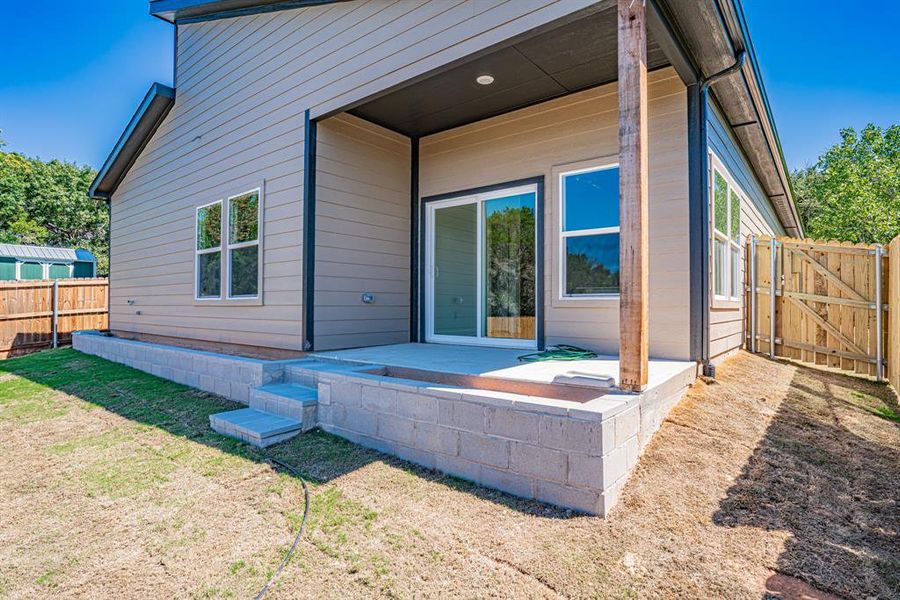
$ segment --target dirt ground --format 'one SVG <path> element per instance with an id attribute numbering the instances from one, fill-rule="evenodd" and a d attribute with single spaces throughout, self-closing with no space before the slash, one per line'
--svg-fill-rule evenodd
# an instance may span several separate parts
<path id="1" fill-rule="evenodd" d="M 610 519 L 581 516 L 493 492 L 368 451 L 322 433 L 310 433 L 268 451 L 298 467 L 311 481 L 313 500 L 308 532 L 271 598 L 453 597 L 594 598 L 900 598 L 900 426 L 896 401 L 888 387 L 740 353 L 721 367 L 717 384 L 698 383 L 672 413 L 648 447 Z M 302 512 L 302 492 L 296 479 L 275 472 L 258 454 L 209 430 L 207 416 L 234 404 L 68 349 L 0 362 L 0 597 L 251 598 L 286 552 Z"/>

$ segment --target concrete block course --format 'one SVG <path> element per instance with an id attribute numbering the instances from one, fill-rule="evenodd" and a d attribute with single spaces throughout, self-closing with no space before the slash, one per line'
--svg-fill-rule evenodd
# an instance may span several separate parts
<path id="1" fill-rule="evenodd" d="M 420 422 L 416 424 L 415 433 L 415 446 L 428 451 L 440 453 L 453 456 L 457 455 L 459 451 L 459 441 L 460 431 L 430 423 Z"/>
<path id="2" fill-rule="evenodd" d="M 95 332 L 77 332 L 73 338 L 73 347 L 77 350 L 112 360 L 169 380 L 223 396 L 232 400 L 248 404 L 250 387 L 261 385 L 264 371 L 269 370 L 276 372 L 282 367 L 273 365 L 267 361 L 224 355 L 184 348 L 101 335 Z"/>
<path id="3" fill-rule="evenodd" d="M 362 391 L 362 387 L 359 383 L 337 379 L 331 385 L 332 390 L 331 398 L 333 403 L 348 406 L 358 407 L 361 403 Z"/>
<path id="4" fill-rule="evenodd" d="M 485 432 L 489 434 L 536 444 L 539 439 L 539 431 L 540 415 L 516 411 L 504 408 L 489 407 L 485 412 Z"/>
<path id="5" fill-rule="evenodd" d="M 398 391 L 377 386 L 370 386 L 368 385 L 363 387 L 362 401 L 363 405 L 379 412 L 391 414 L 398 413 Z"/>
<path id="6" fill-rule="evenodd" d="M 483 463 L 491 466 L 505 468 L 509 467 L 510 444 L 508 440 L 490 436 L 461 431 L 459 441 L 459 456 L 470 461 Z"/>
<path id="7" fill-rule="evenodd" d="M 480 463 L 467 460 L 458 456 L 449 456 L 441 454 L 437 454 L 435 460 L 435 465 L 437 470 L 462 479 L 476 483 L 479 483 L 481 476 L 481 469 L 482 465 Z"/>
<path id="8" fill-rule="evenodd" d="M 563 483 L 567 482 L 568 462 L 568 454 L 557 450 L 518 442 L 512 442 L 510 450 L 510 469 L 515 472 L 539 478 Z"/>
<path id="9" fill-rule="evenodd" d="M 572 450 L 590 454 L 601 455 L 604 451 L 604 428 L 601 423 L 554 416 L 541 416 L 539 430 L 539 443 L 544 446 L 561 450 Z M 614 439 L 608 434 L 610 445 L 614 444 Z"/>
<path id="10" fill-rule="evenodd" d="M 533 478 L 507 470 L 495 469 L 481 464 L 477 482 L 481 485 L 494 488 L 507 493 L 517 496 L 530 499 L 535 498 L 535 492 L 536 482 Z"/>
<path id="11" fill-rule="evenodd" d="M 379 414 L 377 417 L 377 433 L 378 437 L 409 446 L 413 445 L 415 440 L 415 422 L 395 415 L 387 415 Z"/>
<path id="12" fill-rule="evenodd" d="M 602 489 L 606 489 L 610 487 L 618 480 L 626 475 L 628 471 L 627 460 L 627 452 L 624 445 L 615 449 L 610 453 L 603 457 L 604 461 L 603 466 Z"/>
<path id="13" fill-rule="evenodd" d="M 438 399 L 430 395 L 416 394 L 405 392 L 398 392 L 394 390 L 385 389 L 383 392 L 397 394 L 394 396 L 396 403 L 396 411 L 399 416 L 429 423 L 436 423 L 438 415 Z"/>
<path id="14" fill-rule="evenodd" d="M 593 514 L 605 514 L 601 501 L 601 492 L 593 488 L 580 488 L 542 480 L 536 480 L 536 495 L 537 499 L 548 503 L 566 507 Z"/>
<path id="15" fill-rule="evenodd" d="M 438 423 L 445 426 L 461 429 L 472 432 L 480 433 L 484 431 L 485 410 L 485 406 L 470 402 L 454 401 L 451 400 L 439 403 Z"/>
<path id="16" fill-rule="evenodd" d="M 592 456 L 581 454 L 572 454 L 569 456 L 568 471 L 568 483 L 575 486 L 601 488 L 603 487 L 604 464 L 604 459 L 599 456 Z"/>
<path id="17" fill-rule="evenodd" d="M 637 435 L 639 431 L 641 414 L 640 413 L 641 406 L 635 406 L 615 416 L 615 426 L 616 446 L 622 446 L 628 439 Z"/>

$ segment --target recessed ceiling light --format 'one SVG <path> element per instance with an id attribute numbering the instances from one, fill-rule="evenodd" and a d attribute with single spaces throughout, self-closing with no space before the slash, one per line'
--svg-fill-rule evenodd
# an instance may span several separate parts
<path id="1" fill-rule="evenodd" d="M 491 85 L 494 81 L 494 77 L 488 74 L 479 75 L 476 79 L 476 82 L 481 85 Z"/>

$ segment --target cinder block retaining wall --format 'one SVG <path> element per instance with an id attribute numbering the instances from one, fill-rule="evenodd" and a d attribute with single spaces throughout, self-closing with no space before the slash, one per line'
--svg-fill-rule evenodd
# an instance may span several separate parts
<path id="1" fill-rule="evenodd" d="M 323 429 L 364 446 L 510 494 L 604 516 L 611 510 L 643 447 L 694 379 L 689 370 L 640 396 L 610 394 L 584 404 L 526 397 L 507 393 L 437 386 L 430 383 L 359 373 L 357 364 L 346 371 L 304 371 L 296 361 L 288 370 L 304 384 L 318 389 L 318 425 Z M 247 404 L 250 388 L 282 380 L 291 361 L 262 361 L 109 337 L 87 332 L 74 335 L 74 348 L 172 380 Z"/>
<path id="2" fill-rule="evenodd" d="M 427 383 L 361 374 L 322 373 L 318 376 L 319 418 L 321 428 L 350 440 L 409 461 L 519 496 L 605 516 L 616 503 L 620 490 L 637 462 L 640 452 L 667 412 L 678 400 L 692 380 L 688 375 L 671 386 L 671 393 L 652 394 L 652 406 L 644 406 L 638 396 L 627 397 L 630 401 L 606 401 L 606 409 L 558 401 L 525 402 L 522 396 L 486 391 L 436 387 Z"/>
<path id="3" fill-rule="evenodd" d="M 127 365 L 163 378 L 219 395 L 244 404 L 248 404 L 250 388 L 281 380 L 283 372 L 283 363 L 278 361 L 266 361 L 219 354 L 178 347 L 129 340 L 103 335 L 96 332 L 78 332 L 73 335 L 73 347 L 77 350 Z"/>

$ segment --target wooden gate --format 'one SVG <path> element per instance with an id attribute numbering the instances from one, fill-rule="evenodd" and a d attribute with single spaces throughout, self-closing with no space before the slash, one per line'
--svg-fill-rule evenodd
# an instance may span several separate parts
<path id="1" fill-rule="evenodd" d="M 890 258 L 898 253 L 882 246 L 784 238 L 751 237 L 748 242 L 747 328 L 749 349 L 753 351 L 870 376 L 884 381 L 890 370 L 888 356 L 900 358 L 900 348 L 889 348 L 892 341 L 890 322 L 900 323 L 889 311 L 891 305 L 900 309 L 900 299 L 889 302 Z M 897 239 L 890 248 L 900 247 Z M 893 377 L 900 369 L 893 369 Z"/>

